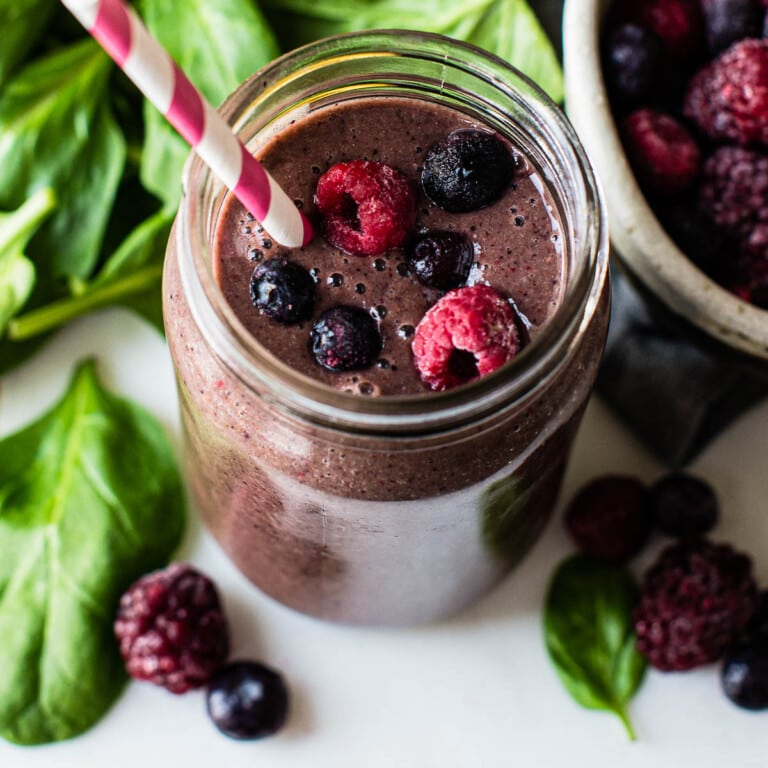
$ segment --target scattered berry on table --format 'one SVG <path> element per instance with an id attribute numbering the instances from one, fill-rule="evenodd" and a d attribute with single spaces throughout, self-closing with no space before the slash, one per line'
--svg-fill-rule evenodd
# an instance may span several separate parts
<path id="1" fill-rule="evenodd" d="M 421 178 L 424 193 L 437 205 L 450 212 L 467 212 L 483 208 L 498 199 L 512 180 L 516 169 L 516 159 L 508 143 L 497 134 L 476 130 L 458 130 L 431 146 L 425 155 Z"/>
<path id="2" fill-rule="evenodd" d="M 308 271 L 296 263 L 283 259 L 274 258 L 263 262 L 254 270 L 250 283 L 250 293 L 254 306 L 274 321 L 284 324 L 298 323 L 310 317 L 314 306 L 315 298 L 315 282 Z"/>
<path id="3" fill-rule="evenodd" d="M 711 54 L 718 54 L 734 43 L 746 38 L 756 38 L 761 36 L 762 32 L 764 14 L 760 0 L 701 0 L 708 49 Z"/>
<path id="4" fill-rule="evenodd" d="M 728 698 L 739 707 L 751 710 L 761 710 L 768 709 L 768 639 L 761 642 L 744 644 L 738 644 L 726 654 L 721 672 L 721 682 L 723 690 Z"/>
<path id="5" fill-rule="evenodd" d="M 677 61 L 688 61 L 696 57 L 703 46 L 704 36 L 703 22 L 699 0 L 632 0 L 622 5 L 622 17 L 652 31 L 661 38 L 670 56 Z"/>
<path id="6" fill-rule="evenodd" d="M 675 537 L 700 536 L 711 531 L 717 522 L 719 513 L 718 500 L 713 488 L 701 479 L 682 472 L 674 472 L 663 477 L 650 488 L 648 500 L 648 508 L 654 523 L 662 532 Z"/>
<path id="7" fill-rule="evenodd" d="M 565 523 L 567 529 L 581 551 L 600 560 L 618 564 L 624 563 L 639 552 L 648 539 L 651 527 L 647 509 L 647 489 L 643 482 L 633 476 L 607 475 L 595 479 L 582 488 L 573 499 L 566 510 Z"/>
<path id="8" fill-rule="evenodd" d="M 692 136 L 674 117 L 651 109 L 644 108 L 632 112 L 622 121 L 621 130 L 627 155 L 641 185 L 652 191 L 666 195 L 682 192 L 693 184 L 698 174 L 700 162 L 699 150 Z"/>
<path id="9" fill-rule="evenodd" d="M 757 609 L 751 620 L 747 630 L 750 637 L 758 638 L 764 641 L 768 642 L 768 591 L 765 590 L 760 593 Z"/>
<path id="10" fill-rule="evenodd" d="M 323 232 L 326 239 L 335 247 L 350 254 L 371 256 L 380 254 L 403 244 L 415 225 L 415 199 L 408 177 L 388 165 L 371 161 L 355 160 L 334 165 L 319 178 L 317 186 L 315 202 L 323 220 Z"/>
<path id="11" fill-rule="evenodd" d="M 768 143 L 768 40 L 747 39 L 735 44 L 698 72 L 691 81 L 685 97 L 684 110 L 686 117 L 694 121 L 703 133 L 717 141 L 731 141 L 744 145 L 755 143 Z"/>
<path id="12" fill-rule="evenodd" d="M 378 357 L 382 347 L 382 343 L 376 323 L 370 315 L 362 309 L 345 305 L 339 305 L 326 310 L 314 324 L 311 331 L 311 350 L 317 362 L 322 366 L 333 371 L 343 371 L 358 370 L 370 367 Z"/>
<path id="13" fill-rule="evenodd" d="M 231 738 L 242 740 L 258 739 L 277 733 L 285 723 L 288 712 L 289 702 L 288 690 L 280 674 L 257 662 L 239 661 L 228 664 L 209 681 L 206 700 L 208 714 L 218 729 Z"/>
<path id="14" fill-rule="evenodd" d="M 471 241 L 464 233 L 445 230 L 430 230 L 416 234 L 409 243 L 406 252 L 408 265 L 419 281 L 426 286 L 446 290 L 463 286 L 469 275 L 474 259 L 474 249 Z"/>
<path id="15" fill-rule="evenodd" d="M 520 344 L 516 314 L 508 301 L 489 285 L 473 285 L 452 290 L 431 307 L 417 326 L 412 346 L 417 370 L 423 382 L 434 390 L 446 390 L 489 374 L 513 358 L 519 350 Z"/>
<path id="16" fill-rule="evenodd" d="M 704 539 L 684 539 L 663 550 L 656 562 L 645 575 L 639 604 L 635 612 L 635 627 L 638 649 L 655 668 L 665 671 L 682 671 L 716 661 L 739 638 L 756 610 L 758 597 L 750 558 L 727 545 L 715 544 Z"/>
<path id="17" fill-rule="evenodd" d="M 176 694 L 204 685 L 225 661 L 229 650 L 228 628 L 216 588 L 209 578 L 188 564 L 176 563 L 163 570 L 150 573 L 133 584 L 121 598 L 114 629 L 127 670 L 132 677 L 157 684 Z"/>

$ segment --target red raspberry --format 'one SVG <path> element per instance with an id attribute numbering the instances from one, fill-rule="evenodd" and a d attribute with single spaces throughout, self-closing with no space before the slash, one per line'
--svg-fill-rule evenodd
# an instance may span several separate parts
<path id="1" fill-rule="evenodd" d="M 670 56 L 678 61 L 688 60 L 696 55 L 702 47 L 704 38 L 703 18 L 698 0 L 635 0 L 631 3 L 625 3 L 627 11 L 620 11 L 620 18 L 639 25 L 653 32 L 663 41 Z"/>
<path id="2" fill-rule="evenodd" d="M 671 116 L 649 109 L 639 109 L 627 116 L 620 127 L 626 152 L 641 185 L 659 194 L 675 194 L 688 188 L 695 180 L 699 171 L 700 155 L 697 145 L 686 129 Z"/>
<path id="3" fill-rule="evenodd" d="M 768 40 L 747 39 L 735 44 L 695 75 L 689 85 L 684 104 L 685 115 L 696 123 L 703 133 L 715 140 L 732 141 L 745 145 L 756 142 L 768 143 Z"/>
<path id="4" fill-rule="evenodd" d="M 441 298 L 426 314 L 417 327 L 412 346 L 417 369 L 422 380 L 434 390 L 445 390 L 468 382 L 490 373 L 512 359 L 521 347 L 515 313 L 509 302 L 494 289 L 485 285 L 463 286 L 451 291 Z"/>
<path id="5" fill-rule="evenodd" d="M 324 219 L 324 235 L 332 245 L 350 254 L 373 256 L 403 244 L 415 224 L 415 199 L 409 181 L 402 173 L 387 165 L 371 161 L 357 160 L 332 166 L 318 181 L 315 202 Z"/>

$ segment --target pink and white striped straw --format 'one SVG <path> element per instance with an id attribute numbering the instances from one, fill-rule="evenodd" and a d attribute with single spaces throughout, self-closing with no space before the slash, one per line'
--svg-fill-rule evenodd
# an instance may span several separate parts
<path id="1" fill-rule="evenodd" d="M 228 125 L 200 93 L 162 47 L 149 33 L 134 11 L 121 0 L 61 0 L 64 4 L 113 59 L 138 88 L 159 110 L 194 149 L 204 162 L 237 197 L 276 241 L 285 246 L 296 247 L 307 244 L 313 238 L 313 229 L 310 223 L 284 191 L 242 144 Z"/>

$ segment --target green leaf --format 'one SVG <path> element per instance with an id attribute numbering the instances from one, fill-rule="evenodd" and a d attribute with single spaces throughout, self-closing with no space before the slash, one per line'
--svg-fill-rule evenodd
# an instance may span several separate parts
<path id="1" fill-rule="evenodd" d="M 0 47 L 0 89 L 13 71 L 38 42 L 58 6 L 57 0 L 0 0 L 0 30 L 2 30 L 2 43 Z"/>
<path id="2" fill-rule="evenodd" d="M 50 187 L 55 191 L 59 204 L 55 213 L 31 241 L 27 253 L 38 268 L 38 277 L 51 288 L 42 295 L 53 295 L 56 278 L 88 278 L 96 264 L 105 228 L 124 166 L 125 142 L 110 112 L 107 87 L 112 64 L 93 40 L 85 40 L 59 49 L 27 65 L 6 87 L 0 99 L 0 209 L 16 209 L 40 187 Z"/>
<path id="3" fill-rule="evenodd" d="M 611 711 L 622 720 L 631 739 L 635 738 L 627 713 L 627 705 L 642 681 L 646 667 L 645 659 L 636 651 L 632 615 L 637 596 L 636 584 L 626 570 L 579 555 L 570 558 L 560 565 L 551 582 L 546 600 L 544 621 L 546 647 L 550 658 L 563 684 L 578 703 L 587 708 Z"/>
<path id="4" fill-rule="evenodd" d="M 223 0 L 213 3 L 208 0 L 142 0 L 141 9 L 146 25 L 172 56 L 189 78 L 212 104 L 217 105 L 251 74 L 278 55 L 279 50 L 271 30 L 255 4 L 249 0 Z M 181 178 L 183 167 L 190 149 L 152 105 L 145 103 L 146 138 L 141 167 L 142 183 L 169 207 L 176 209 L 181 196 Z"/>
<path id="5" fill-rule="evenodd" d="M 525 0 L 422 0 L 418 3 L 407 0 L 264 0 L 262 4 L 284 47 L 288 49 L 325 36 L 365 29 L 397 28 L 438 33 L 469 42 L 494 53 L 518 68 L 534 80 L 557 102 L 561 102 L 564 94 L 562 71 L 553 47 L 535 15 Z"/>
<path id="6" fill-rule="evenodd" d="M 183 492 L 172 449 L 158 422 L 141 408 L 105 391 L 97 379 L 94 364 L 89 360 L 79 366 L 63 399 L 47 414 L 17 433 L 0 441 L 0 651 L 3 673 L 0 677 L 0 735 L 18 744 L 36 744 L 71 738 L 93 725 L 117 698 L 125 681 L 125 672 L 111 628 L 120 593 L 141 574 L 165 564 L 181 538 L 184 516 Z"/>

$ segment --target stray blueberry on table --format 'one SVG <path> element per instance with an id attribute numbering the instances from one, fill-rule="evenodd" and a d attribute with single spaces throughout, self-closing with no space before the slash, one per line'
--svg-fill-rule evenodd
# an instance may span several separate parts
<path id="1" fill-rule="evenodd" d="M 339 305 L 326 310 L 314 324 L 311 331 L 311 350 L 318 364 L 331 371 L 345 371 L 365 369 L 371 366 L 379 356 L 382 344 L 376 323 L 370 315 L 362 309 L 345 305 Z"/>
<path id="2" fill-rule="evenodd" d="M 461 232 L 437 230 L 430 230 L 416 235 L 409 243 L 407 249 L 407 262 L 410 269 L 420 282 L 429 287 L 446 290 L 464 285 L 469 275 L 474 259 L 474 250 L 471 240 Z"/>
<path id="3" fill-rule="evenodd" d="M 701 479 L 682 472 L 674 472 L 663 477 L 652 486 L 649 492 L 649 511 L 655 524 L 662 532 L 675 537 L 699 536 L 709 532 L 717 523 L 719 512 L 719 504 L 713 488 Z"/>
<path id="4" fill-rule="evenodd" d="M 761 710 L 768 709 L 768 640 L 763 638 L 762 642 L 754 642 L 746 644 L 739 644 L 726 654 L 721 672 L 721 684 L 726 695 L 733 703 L 742 708 L 752 710 Z"/>
<path id="5" fill-rule="evenodd" d="M 298 323 L 309 318 L 314 307 L 315 299 L 315 281 L 308 271 L 296 263 L 284 259 L 274 258 L 263 262 L 254 270 L 250 283 L 250 293 L 254 306 L 274 321 L 285 325 Z"/>

